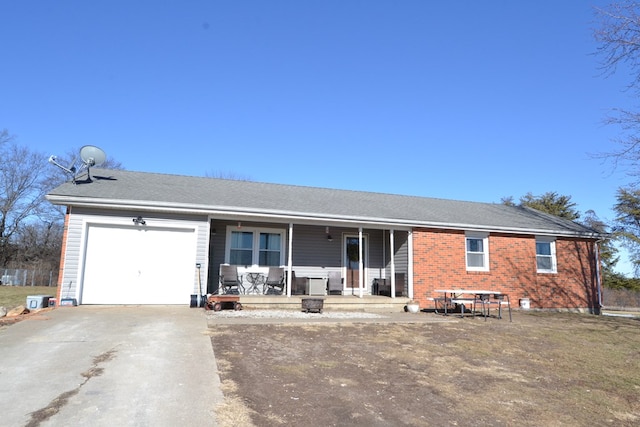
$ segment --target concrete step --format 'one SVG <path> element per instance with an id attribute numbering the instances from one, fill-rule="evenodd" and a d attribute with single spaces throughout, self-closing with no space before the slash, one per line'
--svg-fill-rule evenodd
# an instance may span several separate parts
<path id="1" fill-rule="evenodd" d="M 240 295 L 240 302 L 245 309 L 282 309 L 302 310 L 302 298 L 323 298 L 323 311 L 353 311 L 389 313 L 396 312 L 404 312 L 406 304 L 410 298 L 402 297 L 391 298 L 384 296 L 372 296 L 368 295 L 361 298 L 357 296 L 347 295 L 349 296 L 333 295 L 320 296 L 296 295 L 291 297 L 275 295 Z"/>

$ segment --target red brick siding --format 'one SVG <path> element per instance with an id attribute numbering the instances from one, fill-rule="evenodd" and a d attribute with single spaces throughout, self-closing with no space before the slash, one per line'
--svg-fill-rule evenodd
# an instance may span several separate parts
<path id="1" fill-rule="evenodd" d="M 437 296 L 434 289 L 459 288 L 496 290 L 508 293 L 513 306 L 517 306 L 520 298 L 529 298 L 532 308 L 593 308 L 597 306 L 597 288 L 595 263 L 593 253 L 594 243 L 588 240 L 568 239 L 558 238 L 556 242 L 557 274 L 537 273 L 535 247 L 535 236 L 529 236 L 491 233 L 489 237 L 489 271 L 485 272 L 467 271 L 465 262 L 465 231 L 418 229 L 413 232 L 414 262 L 414 297 L 422 302 L 422 306 L 430 306 L 425 298 Z"/>

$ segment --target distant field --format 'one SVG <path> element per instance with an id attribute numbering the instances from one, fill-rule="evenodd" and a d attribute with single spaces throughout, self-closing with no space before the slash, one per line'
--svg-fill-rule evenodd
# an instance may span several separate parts
<path id="1" fill-rule="evenodd" d="M 11 309 L 21 305 L 26 305 L 26 300 L 27 296 L 36 295 L 51 295 L 55 297 L 57 292 L 57 287 L 35 286 L 0 286 L 0 306 L 5 306 L 7 309 Z"/>

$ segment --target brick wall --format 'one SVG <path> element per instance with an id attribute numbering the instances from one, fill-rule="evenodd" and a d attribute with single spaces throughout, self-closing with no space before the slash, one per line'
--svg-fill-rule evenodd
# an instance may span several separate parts
<path id="1" fill-rule="evenodd" d="M 508 293 L 513 307 L 517 306 L 521 298 L 530 298 L 531 308 L 549 308 L 594 309 L 597 305 L 597 288 L 595 263 L 593 254 L 595 245 L 592 241 L 560 238 L 556 239 L 557 274 L 537 273 L 535 245 L 535 237 L 531 236 L 491 233 L 489 237 L 489 272 L 466 271 L 465 250 L 465 231 L 424 229 L 418 229 L 413 232 L 414 262 L 414 296 L 421 301 L 421 306 L 430 307 L 425 298 L 437 296 L 435 289 L 461 288 L 495 290 Z"/>

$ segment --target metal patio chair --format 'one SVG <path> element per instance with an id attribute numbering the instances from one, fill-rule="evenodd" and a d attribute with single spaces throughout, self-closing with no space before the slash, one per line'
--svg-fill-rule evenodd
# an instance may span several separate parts
<path id="1" fill-rule="evenodd" d="M 285 293 L 286 284 L 285 279 L 285 269 L 280 267 L 269 267 L 268 274 L 264 284 L 264 294 L 268 295 L 269 294 L 281 295 Z"/>
<path id="2" fill-rule="evenodd" d="M 342 295 L 343 289 L 343 283 L 341 273 L 337 271 L 330 271 L 328 274 L 328 295 Z"/>
<path id="3" fill-rule="evenodd" d="M 342 295 L 343 286 L 342 281 L 342 274 L 338 271 L 330 271 L 328 280 L 327 289 L 327 293 L 330 295 Z"/>
<path id="4" fill-rule="evenodd" d="M 237 266 L 232 265 L 220 264 L 219 281 L 219 290 L 224 294 L 244 294 L 245 290 L 242 284 L 242 276 L 238 275 Z"/>

